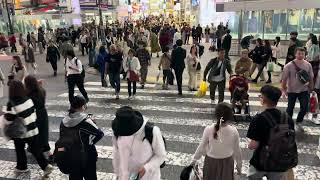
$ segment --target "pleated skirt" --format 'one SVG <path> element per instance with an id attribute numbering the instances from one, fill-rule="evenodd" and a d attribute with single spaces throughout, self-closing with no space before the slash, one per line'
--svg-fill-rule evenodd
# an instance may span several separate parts
<path id="1" fill-rule="evenodd" d="M 232 156 L 227 158 L 221 159 L 217 159 L 207 156 L 206 156 L 204 161 L 203 174 L 203 180 L 234 180 L 234 160 Z"/>

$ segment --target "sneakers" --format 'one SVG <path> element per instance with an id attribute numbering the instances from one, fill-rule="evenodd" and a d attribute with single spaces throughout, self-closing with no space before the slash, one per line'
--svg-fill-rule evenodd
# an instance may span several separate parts
<path id="1" fill-rule="evenodd" d="M 54 169 L 54 167 L 52 165 L 48 164 L 44 171 L 43 176 L 43 177 L 47 177 L 51 174 Z"/>
<path id="2" fill-rule="evenodd" d="M 129 95 L 128 100 L 132 100 L 132 96 L 130 96 Z"/>
<path id="3" fill-rule="evenodd" d="M 27 169 L 20 170 L 22 169 L 15 168 L 14 172 L 15 170 L 15 173 L 26 173 L 30 171 L 27 167 Z"/>
<path id="4" fill-rule="evenodd" d="M 266 83 L 269 84 L 273 82 L 271 80 L 267 80 Z"/>
<path id="5" fill-rule="evenodd" d="M 211 100 L 211 104 L 215 104 L 215 100 Z"/>
<path id="6" fill-rule="evenodd" d="M 144 89 L 145 87 L 145 85 L 141 85 L 141 89 Z"/>
<path id="7" fill-rule="evenodd" d="M 55 70 L 53 76 L 56 77 L 57 76 L 57 72 Z"/>
<path id="8" fill-rule="evenodd" d="M 119 95 L 120 94 L 116 93 L 116 100 L 117 100 L 121 99 L 119 97 Z"/>

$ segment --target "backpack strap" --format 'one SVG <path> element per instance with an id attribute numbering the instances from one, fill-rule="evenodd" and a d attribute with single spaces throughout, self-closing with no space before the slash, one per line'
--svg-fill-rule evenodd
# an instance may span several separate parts
<path id="1" fill-rule="evenodd" d="M 291 61 L 295 67 L 296 71 L 300 71 L 301 69 L 301 67 L 300 69 L 294 61 Z"/>

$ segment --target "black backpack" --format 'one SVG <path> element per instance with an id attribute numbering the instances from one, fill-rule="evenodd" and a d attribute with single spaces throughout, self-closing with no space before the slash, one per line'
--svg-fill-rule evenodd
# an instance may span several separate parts
<path id="1" fill-rule="evenodd" d="M 201 57 L 204 53 L 204 46 L 199 44 L 198 46 L 199 50 L 199 57 Z"/>
<path id="2" fill-rule="evenodd" d="M 144 136 L 143 140 L 146 139 L 148 140 L 152 148 L 153 136 L 153 132 L 154 124 L 150 122 L 147 122 L 144 129 L 145 133 L 145 138 Z M 164 161 L 160 166 L 160 168 L 164 168 L 166 166 L 166 162 Z M 162 136 L 165 146 L 166 149 L 166 141 L 164 137 Z"/>
<path id="3" fill-rule="evenodd" d="M 297 78 L 301 83 L 305 85 L 306 84 L 310 82 L 310 77 L 307 71 L 298 67 L 294 61 L 292 61 L 293 65 L 294 65 L 297 72 L 296 74 Z"/>
<path id="4" fill-rule="evenodd" d="M 57 165 L 61 172 L 65 174 L 70 174 L 74 166 L 78 167 L 80 166 L 85 167 L 87 159 L 87 154 L 81 141 L 80 136 L 79 129 L 79 123 L 77 126 L 73 127 L 65 127 L 61 122 L 60 129 L 60 135 L 58 140 L 55 144 L 54 157 L 54 161 Z"/>
<path id="5" fill-rule="evenodd" d="M 260 159 L 259 163 L 262 170 L 269 172 L 284 172 L 294 167 L 298 164 L 298 156 L 297 147 L 295 139 L 295 131 L 289 128 L 288 119 L 288 114 L 285 112 L 281 112 L 281 119 L 279 124 L 274 119 L 271 113 L 266 113 L 264 118 L 267 120 L 271 128 L 268 140 L 267 145 L 263 146 L 260 153 Z"/>

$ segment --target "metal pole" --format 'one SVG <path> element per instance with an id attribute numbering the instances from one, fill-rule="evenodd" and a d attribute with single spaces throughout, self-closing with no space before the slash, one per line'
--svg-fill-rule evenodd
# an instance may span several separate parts
<path id="1" fill-rule="evenodd" d="M 9 34 L 13 34 L 14 33 L 12 24 L 11 19 L 11 17 L 10 12 L 8 8 L 8 4 L 7 0 L 5 0 L 5 5 L 8 17 L 9 29 L 8 35 Z"/>

